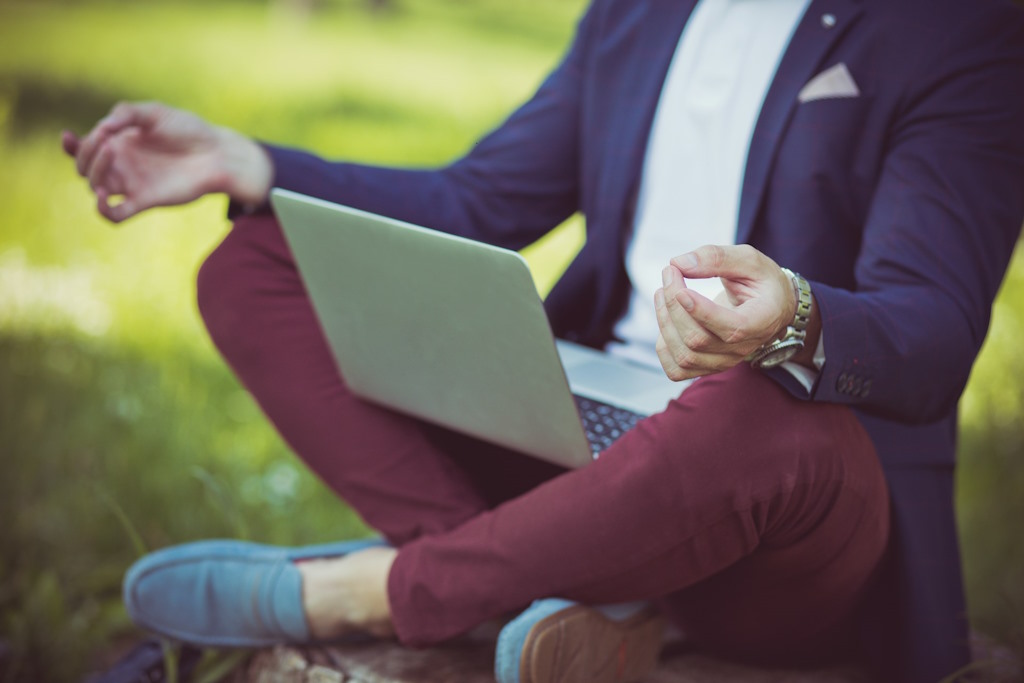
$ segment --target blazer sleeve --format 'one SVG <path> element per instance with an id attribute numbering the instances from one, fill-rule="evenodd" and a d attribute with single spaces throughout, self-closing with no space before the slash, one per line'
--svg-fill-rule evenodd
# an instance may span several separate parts
<path id="1" fill-rule="evenodd" d="M 545 80 L 533 96 L 496 129 L 477 143 L 464 157 L 443 168 L 422 170 L 389 168 L 327 161 L 307 152 L 265 144 L 275 167 L 274 186 L 516 250 L 534 241 L 578 210 L 580 173 L 579 124 L 585 60 L 591 38 L 591 8 L 580 21 L 574 42 L 557 68 Z"/>
<path id="2" fill-rule="evenodd" d="M 988 328 L 992 305 L 1024 220 L 1024 23 L 1018 10 L 1000 14 L 1003 24 L 965 32 L 955 46 L 948 46 L 940 73 L 920 74 L 889 131 L 888 151 L 869 211 L 856 268 L 856 292 L 812 282 L 812 288 L 821 311 L 827 360 L 815 390 L 815 399 L 856 405 L 866 411 L 907 422 L 929 422 L 949 415 L 955 408 Z"/>

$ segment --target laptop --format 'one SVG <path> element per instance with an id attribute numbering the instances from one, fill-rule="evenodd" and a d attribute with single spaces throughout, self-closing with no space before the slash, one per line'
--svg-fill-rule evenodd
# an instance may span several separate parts
<path id="1" fill-rule="evenodd" d="M 275 188 L 270 198 L 334 358 L 350 390 L 363 399 L 570 468 L 585 466 L 643 417 L 662 410 L 682 389 L 660 371 L 562 340 L 555 340 L 526 261 L 516 252 Z"/>

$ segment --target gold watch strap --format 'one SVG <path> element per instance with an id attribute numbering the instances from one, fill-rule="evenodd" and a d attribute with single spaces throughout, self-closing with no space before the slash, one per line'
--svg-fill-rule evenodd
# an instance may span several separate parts
<path id="1" fill-rule="evenodd" d="M 796 291 L 797 299 L 797 306 L 793 321 L 791 325 L 796 331 L 805 333 L 810 320 L 812 304 L 813 300 L 809 283 L 804 277 L 799 274 L 794 272 L 787 268 L 782 268 L 783 272 L 787 274 L 790 278 Z"/>

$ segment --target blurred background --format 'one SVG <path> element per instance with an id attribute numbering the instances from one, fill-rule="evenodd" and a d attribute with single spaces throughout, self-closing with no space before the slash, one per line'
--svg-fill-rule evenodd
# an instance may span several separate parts
<path id="1" fill-rule="evenodd" d="M 108 663 L 137 637 L 120 604 L 121 573 L 142 550 L 205 537 L 228 536 L 282 544 L 304 544 L 366 534 L 361 521 L 300 466 L 216 355 L 202 329 L 193 298 L 197 266 L 228 229 L 223 198 L 210 198 L 184 208 L 151 212 L 116 228 L 97 217 L 86 185 L 60 151 L 59 130 L 86 131 L 118 101 L 155 98 L 266 140 L 315 149 L 327 157 L 416 166 L 439 164 L 456 157 L 532 92 L 568 42 L 585 0 L 222 0 L 217 2 L 0 0 L 0 681 L 72 681 Z M 961 407 L 961 463 L 958 482 L 959 513 L 972 621 L 977 628 L 1024 653 L 1024 355 L 1024 257 L 1018 254 L 996 305 L 994 325 Z M 580 222 L 575 219 L 526 252 L 543 293 L 581 243 Z"/>

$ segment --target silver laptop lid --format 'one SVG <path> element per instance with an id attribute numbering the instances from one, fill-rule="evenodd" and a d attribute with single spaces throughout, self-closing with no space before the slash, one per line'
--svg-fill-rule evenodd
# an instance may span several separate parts
<path id="1" fill-rule="evenodd" d="M 578 467 L 592 460 L 543 307 L 524 259 L 514 252 L 275 188 L 270 197 L 345 383 L 359 396 L 400 411 L 569 467 Z"/>

